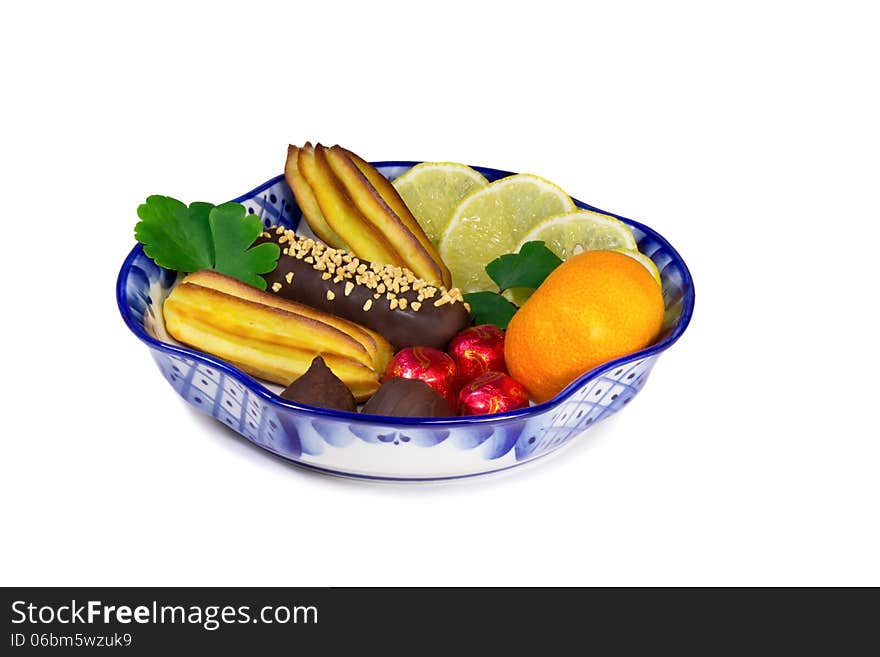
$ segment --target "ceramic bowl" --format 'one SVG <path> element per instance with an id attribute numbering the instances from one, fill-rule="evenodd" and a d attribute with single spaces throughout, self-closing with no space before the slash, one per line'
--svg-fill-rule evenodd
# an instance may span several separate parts
<path id="1" fill-rule="evenodd" d="M 507 413 L 486 416 L 420 420 L 363 415 L 305 406 L 284 400 L 265 385 L 226 362 L 176 343 L 164 330 L 161 307 L 178 274 L 157 266 L 137 244 L 123 263 L 117 282 L 117 304 L 128 327 L 149 349 L 163 376 L 177 393 L 197 409 L 217 419 L 260 447 L 308 468 L 339 475 L 382 480 L 438 480 L 475 476 L 514 467 L 551 453 L 626 406 L 641 391 L 657 358 L 684 333 L 694 309 L 694 288 L 685 262 L 665 239 L 649 227 L 620 216 L 632 229 L 641 251 L 655 262 L 661 274 L 666 313 L 663 333 L 653 346 L 589 371 L 548 402 Z M 302 215 L 283 176 L 277 176 L 234 200 L 261 218 L 265 226 L 280 224 L 295 229 Z M 373 163 L 390 180 L 400 175 L 417 162 L 396 161 Z M 511 174 L 500 170 L 474 166 L 491 181 Z M 579 208 L 598 209 L 574 199 Z"/>

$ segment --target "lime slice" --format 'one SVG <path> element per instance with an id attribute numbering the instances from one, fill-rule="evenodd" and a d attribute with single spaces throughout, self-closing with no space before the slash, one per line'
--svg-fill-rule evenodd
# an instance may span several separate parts
<path id="1" fill-rule="evenodd" d="M 586 210 L 579 210 L 550 217 L 535 226 L 519 240 L 513 251 L 517 253 L 523 244 L 530 241 L 543 241 L 547 247 L 563 260 L 584 251 L 595 250 L 615 250 L 622 249 L 638 251 L 637 243 L 629 227 L 621 221 L 611 216 Z"/>
<path id="2" fill-rule="evenodd" d="M 662 283 L 659 271 L 655 263 L 647 256 L 637 250 L 623 249 L 614 249 L 635 259 L 645 266 L 658 284 L 662 287 Z"/>
<path id="3" fill-rule="evenodd" d="M 438 247 L 442 258 L 452 273 L 453 284 L 464 292 L 498 289 L 485 272 L 485 265 L 501 255 L 516 252 L 520 238 L 547 217 L 571 211 L 576 206 L 562 189 L 546 180 L 530 174 L 516 174 L 499 180 L 472 192 L 457 206 L 447 227 L 440 239 Z"/>
<path id="4" fill-rule="evenodd" d="M 454 211 L 463 198 L 476 189 L 486 187 L 489 183 L 482 174 L 463 164 L 443 162 L 426 162 L 418 164 L 396 179 L 392 183 L 431 241 L 436 245 L 441 235 L 448 225 Z"/>

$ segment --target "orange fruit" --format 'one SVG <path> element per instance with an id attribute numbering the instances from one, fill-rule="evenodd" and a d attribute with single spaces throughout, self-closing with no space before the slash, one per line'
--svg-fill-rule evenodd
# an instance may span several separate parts
<path id="1" fill-rule="evenodd" d="M 635 259 L 620 252 L 598 250 L 584 252 L 570 258 L 552 272 L 511 319 L 505 337 L 505 357 L 509 373 L 524 385 L 536 402 L 548 401 L 578 377 L 604 363 L 647 347 L 654 341 L 663 324 L 664 304 L 660 287 L 647 269 Z"/>

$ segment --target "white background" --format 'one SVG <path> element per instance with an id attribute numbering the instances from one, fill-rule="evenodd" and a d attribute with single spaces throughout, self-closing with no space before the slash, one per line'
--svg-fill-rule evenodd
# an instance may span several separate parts
<path id="1" fill-rule="evenodd" d="M 863 3 L 608 3 L 571 13 L 581 3 L 541 1 L 532 3 L 383 3 L 285 5 L 196 3 L 5 3 L 0 11 L 2 218 L 3 338 L 0 583 L 7 585 L 720 584 L 880 584 L 877 312 L 878 170 L 877 24 Z M 541 174 L 588 203 L 649 223 L 672 242 L 690 265 L 697 288 L 696 312 L 686 335 L 661 358 L 644 391 L 629 407 L 556 457 L 494 479 L 442 485 L 373 485 L 310 474 L 262 452 L 190 408 L 169 389 L 146 350 L 121 322 L 114 300 L 115 274 L 132 245 L 136 206 L 151 193 L 219 203 L 281 172 L 287 143 L 341 143 L 368 158 L 452 160 Z"/>

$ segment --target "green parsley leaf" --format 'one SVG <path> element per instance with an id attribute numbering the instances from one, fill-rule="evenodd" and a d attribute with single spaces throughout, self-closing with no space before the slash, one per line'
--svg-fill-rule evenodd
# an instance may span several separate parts
<path id="1" fill-rule="evenodd" d="M 524 244 L 518 253 L 502 255 L 491 262 L 485 267 L 486 272 L 499 287 L 501 292 L 513 288 L 523 288 L 533 290 L 540 286 L 549 274 L 563 262 L 540 241 L 532 241 Z M 471 307 L 471 314 L 477 324 L 490 323 L 504 330 L 519 307 L 500 294 L 492 291 L 484 291 L 465 294 L 464 298 Z"/>
<path id="2" fill-rule="evenodd" d="M 138 207 L 139 222 L 135 225 L 135 237 L 144 247 L 144 252 L 159 265 L 165 268 L 187 273 L 205 269 L 213 269 L 261 289 L 266 289 L 266 282 L 259 274 L 271 272 L 275 267 L 281 251 L 276 243 L 266 243 L 250 248 L 263 230 L 259 217 L 248 215 L 242 204 L 228 203 L 216 207 L 211 203 L 195 202 L 188 206 L 170 197 L 155 195 L 147 198 L 146 202 Z"/>
<path id="3" fill-rule="evenodd" d="M 213 205 L 206 203 L 193 203 L 188 207 L 178 200 L 164 196 L 155 195 L 147 198 L 146 202 L 138 207 L 137 213 L 140 219 L 135 228 L 135 239 L 143 244 L 145 253 L 159 265 L 168 269 L 186 272 L 191 272 L 212 267 L 214 263 L 213 242 L 208 221 L 208 215 Z"/>
<path id="4" fill-rule="evenodd" d="M 509 322 L 519 308 L 496 292 L 475 292 L 464 295 L 464 299 L 471 307 L 471 314 L 474 318 L 476 324 L 493 324 L 505 330 Z"/>
<path id="5" fill-rule="evenodd" d="M 540 241 L 531 241 L 524 244 L 518 253 L 502 255 L 491 262 L 485 267 L 487 273 L 502 291 L 509 288 L 520 287 L 536 289 L 555 268 L 562 264 L 562 260 Z"/>
<path id="6" fill-rule="evenodd" d="M 280 254 L 280 249 L 277 243 L 264 243 L 248 249 L 263 231 L 262 221 L 256 216 L 247 214 L 243 205 L 236 203 L 226 203 L 211 209 L 209 216 L 210 227 L 214 242 L 215 256 L 214 269 L 261 289 L 266 289 L 266 282 L 259 274 L 270 272 L 274 269 Z"/>

